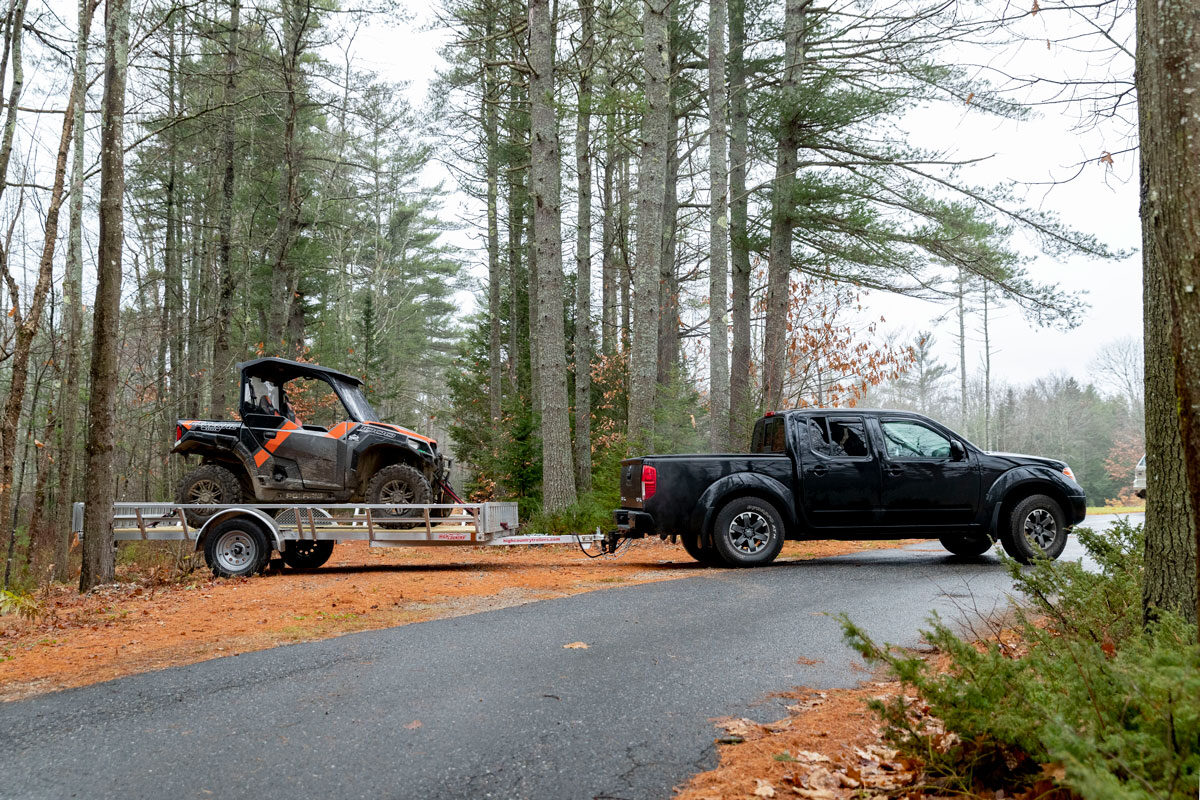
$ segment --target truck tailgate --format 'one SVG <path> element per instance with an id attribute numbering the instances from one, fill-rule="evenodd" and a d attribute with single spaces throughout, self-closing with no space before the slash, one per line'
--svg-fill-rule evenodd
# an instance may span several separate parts
<path id="1" fill-rule="evenodd" d="M 643 461 L 640 457 L 621 461 L 620 487 L 621 501 L 621 507 L 625 508 L 640 509 L 644 507 L 641 482 Z"/>

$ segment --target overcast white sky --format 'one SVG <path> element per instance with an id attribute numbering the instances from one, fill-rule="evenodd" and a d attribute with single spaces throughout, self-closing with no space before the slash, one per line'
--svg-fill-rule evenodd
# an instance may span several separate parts
<path id="1" fill-rule="evenodd" d="M 1128 258 L 1111 262 L 1075 257 L 1060 264 L 1041 256 L 1027 267 L 1035 279 L 1085 293 L 1090 306 L 1078 328 L 1067 332 L 1032 327 L 1015 308 L 995 310 L 992 317 L 993 377 L 1019 384 L 1052 372 L 1066 372 L 1086 380 L 1089 362 L 1100 345 L 1123 336 L 1141 337 L 1141 284 L 1136 157 L 1119 155 L 1111 168 L 1097 161 L 1103 151 L 1124 149 L 1129 142 L 1104 138 L 1113 132 L 1073 132 L 1079 113 L 1048 107 L 1035 119 L 1018 123 L 998 121 L 966 106 L 918 110 L 906 123 L 923 146 L 955 149 L 960 157 L 993 155 L 987 162 L 971 169 L 971 182 L 984 186 L 1013 179 L 1036 183 L 1075 172 L 1071 165 L 1091 159 L 1077 179 L 1064 185 L 1030 187 L 1027 199 L 1029 205 L 1057 212 L 1065 223 L 1100 237 L 1112 249 L 1132 251 Z M 426 10 L 410 23 L 374 27 L 359 34 L 355 49 L 360 63 L 391 79 L 409 82 L 409 98 L 418 109 L 424 102 L 431 79 L 442 62 L 438 52 L 447 38 L 444 31 L 427 27 L 431 18 Z M 938 305 L 876 293 L 867 297 L 871 313 L 886 318 L 885 332 L 898 338 L 931 328 L 935 333 L 939 358 L 953 365 L 957 363 L 956 341 L 957 321 Z M 1055 49 L 1025 48 L 993 54 L 1011 70 L 1062 69 L 1070 56 Z M 974 371 L 982 357 L 981 335 L 969 329 L 968 369 Z M 470 217 L 461 197 L 446 197 L 446 212 Z M 483 244 L 466 229 L 457 240 L 462 247 L 479 252 Z M 451 179 L 431 164 L 429 177 L 452 187 Z M 482 266 L 482 253 L 470 260 Z"/>

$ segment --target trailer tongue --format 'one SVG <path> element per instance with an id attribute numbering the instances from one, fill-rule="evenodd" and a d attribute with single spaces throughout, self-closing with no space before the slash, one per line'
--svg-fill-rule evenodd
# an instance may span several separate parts
<path id="1" fill-rule="evenodd" d="M 498 502 L 447 504 L 377 505 L 331 504 L 246 504 L 206 506 L 202 510 L 212 513 L 200 527 L 189 525 L 187 512 L 198 508 L 190 504 L 121 502 L 113 504 L 113 541 L 195 541 L 195 550 L 204 552 L 207 564 L 218 577 L 248 576 L 264 569 L 276 550 L 292 566 L 314 568 L 326 563 L 336 542 L 365 541 L 372 547 L 439 546 L 520 546 L 562 544 L 576 545 L 586 552 L 596 545 L 600 554 L 616 552 L 619 541 L 611 534 L 520 535 L 516 503 Z M 74 504 L 73 529 L 82 539 L 83 503 Z"/>

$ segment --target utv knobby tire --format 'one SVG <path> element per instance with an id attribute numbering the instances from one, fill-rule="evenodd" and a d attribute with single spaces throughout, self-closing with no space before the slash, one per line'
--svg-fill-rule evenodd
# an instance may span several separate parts
<path id="1" fill-rule="evenodd" d="M 296 569 L 315 569 L 325 564 L 331 556 L 335 542 L 328 540 L 291 540 L 286 543 L 281 556 L 285 564 Z"/>
<path id="2" fill-rule="evenodd" d="M 1029 564 L 1039 558 L 1057 559 L 1067 544 L 1067 534 L 1065 514 L 1060 505 L 1051 497 L 1038 494 L 1024 499 L 1013 508 L 1007 520 L 1002 521 L 1001 544 L 1008 555 L 1022 564 Z"/>
<path id="3" fill-rule="evenodd" d="M 695 560 L 705 566 L 718 567 L 726 566 L 719 553 L 711 546 L 705 546 L 700 536 L 695 534 L 681 534 L 680 541 L 687 554 Z"/>
<path id="4" fill-rule="evenodd" d="M 243 516 L 222 521 L 206 534 L 204 550 L 206 562 L 215 576 L 225 578 L 250 576 L 263 569 L 269 561 L 271 550 L 268 537 L 261 524 L 247 517 Z"/>
<path id="5" fill-rule="evenodd" d="M 990 536 L 985 533 L 975 534 L 945 535 L 938 538 L 944 549 L 957 556 L 964 557 L 976 557 L 988 551 L 994 543 Z"/>
<path id="6" fill-rule="evenodd" d="M 756 497 L 736 498 L 726 504 L 717 515 L 712 534 L 715 549 L 725 564 L 732 567 L 754 567 L 769 564 L 777 557 L 783 545 L 785 533 L 783 521 L 775 507 L 771 503 Z"/>
<path id="7" fill-rule="evenodd" d="M 242 487 L 236 475 L 226 467 L 216 464 L 206 464 L 186 474 L 177 486 L 176 503 L 188 505 L 228 505 L 242 502 Z M 211 508 L 185 509 L 186 520 L 192 528 L 200 528 L 219 509 Z"/>
<path id="8" fill-rule="evenodd" d="M 428 481 L 420 471 L 408 464 L 394 464 L 381 469 L 367 482 L 366 501 L 370 504 L 389 505 L 430 504 L 433 492 Z M 411 509 L 398 509 L 390 514 L 383 510 L 372 513 L 384 528 L 410 528 L 423 526 L 419 523 L 409 522 L 403 523 L 387 521 L 390 516 L 419 516 L 418 512 Z"/>

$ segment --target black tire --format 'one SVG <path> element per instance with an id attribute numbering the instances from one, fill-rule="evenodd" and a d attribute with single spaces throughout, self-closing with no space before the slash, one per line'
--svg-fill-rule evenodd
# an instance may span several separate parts
<path id="1" fill-rule="evenodd" d="M 328 540 L 292 540 L 287 542 L 281 556 L 285 564 L 296 569 L 315 569 L 325 564 L 331 556 L 335 542 Z"/>
<path id="2" fill-rule="evenodd" d="M 684 534 L 680 536 L 680 541 L 687 554 L 696 561 L 706 566 L 719 567 L 725 565 L 719 553 L 711 546 L 703 546 L 700 536 L 692 534 Z"/>
<path id="3" fill-rule="evenodd" d="M 243 502 L 243 494 L 242 487 L 236 475 L 226 467 L 216 464 L 206 464 L 188 473 L 179 483 L 176 494 L 176 502 L 180 504 L 198 504 L 229 505 Z M 218 510 L 211 508 L 184 511 L 189 526 L 199 528 Z"/>
<path id="4" fill-rule="evenodd" d="M 736 567 L 750 567 L 768 565 L 778 556 L 784 542 L 784 525 L 779 513 L 772 504 L 756 497 L 745 497 L 735 499 L 726 504 L 717 515 L 713 531 L 713 539 L 716 551 L 727 566 Z"/>
<path id="5" fill-rule="evenodd" d="M 959 535 L 947 535 L 939 537 L 942 546 L 952 554 L 963 557 L 976 557 L 988 551 L 994 543 L 991 537 L 986 534 L 961 534 Z"/>
<path id="6" fill-rule="evenodd" d="M 1013 508 L 1007 520 L 1002 521 L 1001 543 L 1008 555 L 1022 564 L 1029 564 L 1038 558 L 1057 559 L 1067 544 L 1067 532 L 1064 512 L 1057 502 L 1050 497 L 1038 494 L 1024 499 Z"/>
<path id="7" fill-rule="evenodd" d="M 224 578 L 249 576 L 265 568 L 270 558 L 271 548 L 268 537 L 261 524 L 247 517 L 243 516 L 222 521 L 206 534 L 204 550 L 206 562 L 215 576 Z"/>
<path id="8" fill-rule="evenodd" d="M 384 505 L 429 504 L 433 495 L 429 482 L 419 470 L 409 464 L 394 464 L 380 469 L 370 480 L 367 487 L 366 498 L 367 503 Z M 418 523 L 403 523 L 387 522 L 388 513 L 381 511 L 374 514 L 385 528 L 409 528 L 418 527 Z M 396 511 L 395 516 L 413 516 L 413 511 Z"/>

